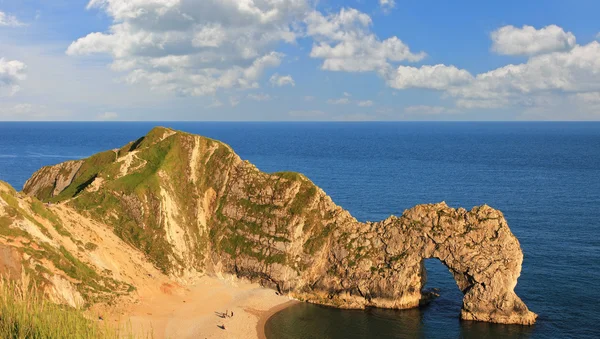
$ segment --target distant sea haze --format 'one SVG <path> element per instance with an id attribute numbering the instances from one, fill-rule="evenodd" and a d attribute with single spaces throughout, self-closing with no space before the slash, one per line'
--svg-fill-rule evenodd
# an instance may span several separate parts
<path id="1" fill-rule="evenodd" d="M 354 311 L 340 310 L 302 304 L 283 310 L 267 322 L 266 332 L 269 338 L 405 338 L 409 337 L 462 338 L 524 337 L 539 338 L 600 338 L 600 290 L 594 286 L 600 279 L 600 219 L 598 211 L 600 200 L 600 123 L 551 123 L 529 122 L 492 123 L 473 122 L 457 123 L 203 123 L 1 123 L 0 128 L 0 180 L 6 181 L 19 190 L 30 175 L 43 166 L 74 159 L 119 147 L 146 134 L 154 126 L 161 125 L 226 141 L 242 158 L 250 161 L 263 171 L 300 171 L 326 191 L 337 204 L 348 210 L 361 221 L 377 221 L 421 203 L 446 201 L 450 206 L 470 208 L 485 203 L 503 212 L 513 233 L 519 238 L 524 254 L 523 270 L 515 290 L 531 310 L 539 314 L 538 323 L 530 327 L 488 324 L 459 321 L 462 296 L 447 269 L 437 260 L 427 260 L 428 288 L 439 288 L 441 296 L 424 308 L 402 311 L 380 310 Z"/>

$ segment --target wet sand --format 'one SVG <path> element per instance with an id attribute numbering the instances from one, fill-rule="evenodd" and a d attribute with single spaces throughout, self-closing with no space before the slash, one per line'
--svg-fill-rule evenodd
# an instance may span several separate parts
<path id="1" fill-rule="evenodd" d="M 257 326 L 257 334 L 259 339 L 266 339 L 265 326 L 269 318 L 278 312 L 299 302 L 295 300 L 290 300 L 282 304 L 275 306 L 268 310 L 259 314 L 259 320 Z"/>

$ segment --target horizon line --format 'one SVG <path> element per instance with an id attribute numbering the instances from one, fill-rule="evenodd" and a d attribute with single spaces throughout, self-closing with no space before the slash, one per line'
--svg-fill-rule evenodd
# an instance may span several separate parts
<path id="1" fill-rule="evenodd" d="M 192 122 L 197 123 L 600 123 L 600 120 L 363 120 L 338 121 L 334 120 L 0 120 L 0 123 L 101 123 L 188 123 Z"/>

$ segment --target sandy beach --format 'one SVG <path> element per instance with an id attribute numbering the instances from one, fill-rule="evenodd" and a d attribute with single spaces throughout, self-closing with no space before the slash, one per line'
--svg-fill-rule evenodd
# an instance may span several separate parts
<path id="1" fill-rule="evenodd" d="M 119 323 L 124 328 L 130 328 L 136 336 L 147 337 L 151 331 L 153 338 L 265 338 L 264 326 L 269 317 L 278 311 L 297 302 L 286 297 L 277 295 L 275 291 L 247 281 L 233 278 L 225 279 L 210 277 L 203 277 L 192 287 L 183 287 L 172 284 L 163 284 L 158 292 L 141 294 L 140 300 L 113 313 L 118 315 L 105 317 L 112 323 Z M 226 312 L 233 316 L 225 317 L 221 315 Z"/>

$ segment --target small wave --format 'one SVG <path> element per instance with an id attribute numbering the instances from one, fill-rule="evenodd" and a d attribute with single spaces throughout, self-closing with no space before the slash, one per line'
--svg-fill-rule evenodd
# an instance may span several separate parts
<path id="1" fill-rule="evenodd" d="M 0 154 L 0 158 L 17 158 L 17 155 L 11 154 Z"/>

